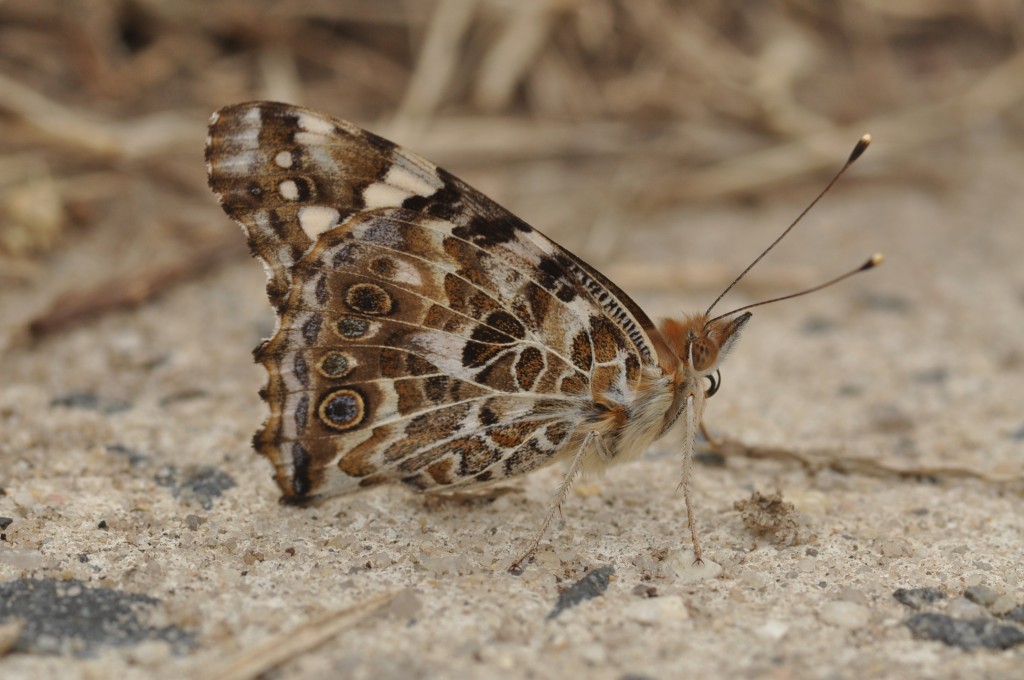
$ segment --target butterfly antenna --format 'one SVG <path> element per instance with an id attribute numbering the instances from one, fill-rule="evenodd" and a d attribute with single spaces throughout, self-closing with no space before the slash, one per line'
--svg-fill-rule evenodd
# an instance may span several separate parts
<path id="1" fill-rule="evenodd" d="M 831 286 L 859 273 L 875 268 L 883 263 L 885 257 L 880 253 L 875 253 L 861 266 L 831 280 L 802 291 L 743 306 L 720 315 L 708 321 L 706 326 L 718 320 L 749 309 L 772 303 L 803 296 Z"/>
<path id="2" fill-rule="evenodd" d="M 860 156 L 864 153 L 871 141 L 871 134 L 865 134 L 858 141 L 844 165 L 827 184 L 824 188 L 777 238 L 727 286 L 708 308 L 705 313 L 706 316 L 730 290 L 794 228 Z M 864 269 L 860 268 L 822 285 L 796 294 L 757 304 L 764 304 L 805 294 L 828 286 Z M 722 318 L 725 314 L 716 318 Z"/>

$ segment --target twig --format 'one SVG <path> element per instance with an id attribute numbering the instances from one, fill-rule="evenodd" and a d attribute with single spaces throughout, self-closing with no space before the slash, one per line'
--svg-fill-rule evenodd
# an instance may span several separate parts
<path id="1" fill-rule="evenodd" d="M 135 120 L 115 123 L 88 116 L 45 97 L 34 90 L 0 73 L 0 108 L 15 114 L 27 124 L 36 128 L 62 145 L 98 155 L 131 158 L 144 157 L 176 145 L 195 142 L 197 122 L 175 113 L 160 113 L 142 117 Z"/>
<path id="2" fill-rule="evenodd" d="M 843 474 L 895 479 L 976 479 L 992 484 L 1011 485 L 1024 483 L 1024 476 L 1004 476 L 992 475 L 968 468 L 953 466 L 933 466 L 899 467 L 861 456 L 845 456 L 836 451 L 815 453 L 801 452 L 783 448 L 750 446 L 737 441 L 726 439 L 715 451 L 721 455 L 798 464 L 811 473 L 826 469 Z"/>
<path id="3" fill-rule="evenodd" d="M 483 110 L 492 112 L 505 109 L 511 100 L 518 85 L 525 77 L 531 67 L 545 48 L 547 39 L 555 24 L 555 11 L 560 3 L 536 0 L 511 6 L 512 17 L 503 24 L 501 33 L 484 56 L 476 80 L 474 91 L 474 100 Z"/>
<path id="4" fill-rule="evenodd" d="M 246 680 L 259 677 L 279 666 L 323 644 L 389 604 L 401 591 L 395 591 L 366 601 L 340 611 L 331 612 L 309 622 L 296 629 L 243 651 L 221 663 L 213 666 L 199 676 L 203 680 Z"/>
<path id="5" fill-rule="evenodd" d="M 69 292 L 58 298 L 47 311 L 29 322 L 26 328 L 28 340 L 35 341 L 113 311 L 138 305 L 175 286 L 193 279 L 211 270 L 223 262 L 244 252 L 244 240 L 231 233 L 231 238 L 225 237 L 192 252 L 178 261 L 154 270 L 147 269 L 128 276 L 120 276 L 83 292 Z"/>
<path id="6" fill-rule="evenodd" d="M 729 160 L 699 172 L 672 176 L 650 190 L 644 200 L 678 201 L 685 199 L 708 200 L 738 193 L 751 191 L 835 166 L 846 154 L 851 141 L 868 131 L 879 143 L 872 150 L 873 158 L 904 155 L 911 149 L 934 143 L 1011 109 L 1024 99 L 1024 52 L 1020 52 L 992 69 L 967 90 L 938 103 L 865 120 L 852 125 L 813 134 L 801 139 Z"/>
<path id="7" fill-rule="evenodd" d="M 395 116 L 391 134 L 395 134 L 401 125 L 427 117 L 432 114 L 448 94 L 448 87 L 462 55 L 463 38 L 469 27 L 476 10 L 477 0 L 441 0 L 431 17 L 408 88 Z"/>

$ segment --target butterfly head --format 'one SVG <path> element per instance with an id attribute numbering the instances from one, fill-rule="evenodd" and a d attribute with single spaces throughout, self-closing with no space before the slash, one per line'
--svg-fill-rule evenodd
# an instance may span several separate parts
<path id="1" fill-rule="evenodd" d="M 739 337 L 741 330 L 751 317 L 753 313 L 747 312 L 737 316 L 709 320 L 706 314 L 697 314 L 686 317 L 681 320 L 667 319 L 662 323 L 661 331 L 667 343 L 686 368 L 686 373 L 693 376 L 706 376 L 714 373 L 725 356 L 735 344 Z"/>

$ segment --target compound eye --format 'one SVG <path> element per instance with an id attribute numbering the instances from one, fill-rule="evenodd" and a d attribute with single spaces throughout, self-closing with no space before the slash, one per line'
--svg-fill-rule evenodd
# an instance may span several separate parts
<path id="1" fill-rule="evenodd" d="M 698 372 L 702 372 L 713 366 L 717 358 L 718 348 L 712 341 L 705 337 L 693 341 L 690 345 L 690 356 L 692 363 L 691 368 Z"/>

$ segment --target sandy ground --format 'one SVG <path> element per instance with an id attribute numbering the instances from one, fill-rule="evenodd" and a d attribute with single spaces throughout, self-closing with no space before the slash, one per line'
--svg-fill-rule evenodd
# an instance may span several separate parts
<path id="1" fill-rule="evenodd" d="M 715 434 L 749 445 L 847 465 L 808 470 L 795 462 L 734 456 L 697 465 L 694 488 L 708 564 L 691 568 L 674 440 L 659 442 L 644 459 L 578 486 L 522 576 L 505 569 L 537 527 L 561 470 L 544 470 L 510 486 L 514 492 L 473 503 L 435 503 L 400 488 L 383 488 L 306 509 L 280 507 L 268 465 L 248 445 L 265 412 L 256 392 L 264 378 L 248 353 L 272 326 L 260 265 L 244 257 L 131 312 L 117 313 L 29 347 L 8 346 L 0 364 L 0 518 L 0 586 L 3 590 L 0 673 L 5 678 L 242 677 L 277 668 L 273 677 L 540 677 L 650 678 L 693 677 L 1021 677 L 1024 587 L 1021 461 L 1024 453 L 1024 273 L 1024 193 L 1019 190 L 1024 153 L 997 129 L 922 156 L 927 181 L 906 182 L 866 159 L 732 298 L 732 305 L 786 292 L 840 272 L 875 251 L 887 253 L 886 267 L 820 294 L 758 310 L 723 372 L 725 385 L 709 404 L 708 425 Z M 605 252 L 596 262 L 655 316 L 699 308 L 803 207 L 811 190 L 785 192 L 764 205 L 681 211 L 615 223 L 596 242 L 507 201 L 512 209 L 584 255 Z M 7 339 L 46 302 L 116 252 L 114 245 L 91 239 L 45 263 L 50 280 L 39 288 L 0 290 L 0 324 Z M 755 493 L 780 493 L 795 509 L 759 518 L 793 523 L 760 533 L 733 505 Z M 719 266 L 721 279 L 687 287 L 687 268 Z M 638 269 L 673 273 L 663 284 L 631 278 Z M 210 198 L 209 219 L 235 229 Z M 898 589 L 933 588 L 911 596 L 893 597 Z M 600 568 L 568 596 L 563 591 Z"/>

